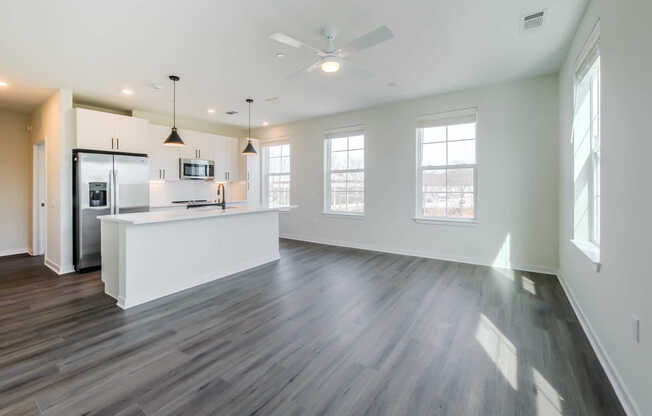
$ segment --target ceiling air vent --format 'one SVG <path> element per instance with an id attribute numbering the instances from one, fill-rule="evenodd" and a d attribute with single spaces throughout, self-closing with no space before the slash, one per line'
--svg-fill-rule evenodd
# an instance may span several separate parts
<path id="1" fill-rule="evenodd" d="M 523 25 L 522 27 L 524 31 L 532 30 L 541 27 L 543 24 L 544 11 L 538 11 L 540 12 L 530 14 L 523 17 L 523 22 L 522 20 Z"/>
<path id="2" fill-rule="evenodd" d="M 238 111 L 232 110 L 228 110 L 230 111 L 226 111 L 225 114 L 230 115 L 234 115 L 238 114 Z"/>

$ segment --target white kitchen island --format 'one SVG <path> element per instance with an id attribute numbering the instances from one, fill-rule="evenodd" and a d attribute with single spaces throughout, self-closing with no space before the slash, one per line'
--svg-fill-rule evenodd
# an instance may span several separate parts
<path id="1" fill-rule="evenodd" d="M 232 207 L 225 209 L 211 207 L 207 208 L 136 213 L 101 216 L 101 246 L 102 268 L 101 274 L 106 293 L 117 300 L 118 306 L 125 309 L 279 259 L 279 209 Z"/>

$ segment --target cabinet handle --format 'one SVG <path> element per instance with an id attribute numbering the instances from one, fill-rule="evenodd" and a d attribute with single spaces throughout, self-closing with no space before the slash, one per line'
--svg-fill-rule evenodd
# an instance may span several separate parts
<path id="1" fill-rule="evenodd" d="M 163 179 L 167 178 L 166 177 L 166 169 L 163 169 Z"/>
<path id="2" fill-rule="evenodd" d="M 114 148 L 114 139 L 112 136 L 111 141 L 111 147 L 113 151 Z"/>
<path id="3" fill-rule="evenodd" d="M 116 138 L 117 147 L 118 151 L 120 149 L 119 146 L 119 138 Z"/>

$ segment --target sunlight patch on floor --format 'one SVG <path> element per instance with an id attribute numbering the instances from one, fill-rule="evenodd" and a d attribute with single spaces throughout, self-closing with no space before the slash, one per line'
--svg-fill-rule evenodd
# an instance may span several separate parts
<path id="1" fill-rule="evenodd" d="M 563 416 L 562 405 L 563 398 L 537 370 L 533 368 L 533 379 L 537 396 L 536 402 L 537 408 L 537 416 Z"/>
<path id="2" fill-rule="evenodd" d="M 536 296 L 536 290 L 535 283 L 530 279 L 524 275 L 521 275 L 521 285 L 523 289 L 524 290 L 530 293 L 535 296 Z"/>
<path id="3" fill-rule="evenodd" d="M 514 391 L 518 391 L 517 376 L 517 351 L 515 347 L 509 339 L 482 313 L 480 319 L 476 333 L 476 339 L 480 344 Z"/>

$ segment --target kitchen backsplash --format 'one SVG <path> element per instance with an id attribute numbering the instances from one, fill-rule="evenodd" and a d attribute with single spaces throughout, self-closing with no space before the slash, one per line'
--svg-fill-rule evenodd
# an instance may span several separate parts
<path id="1" fill-rule="evenodd" d="M 173 201 L 186 200 L 198 200 L 203 199 L 208 200 L 212 200 L 216 199 L 217 183 L 201 181 L 172 181 L 168 182 L 150 182 L 150 206 L 154 207 L 159 206 L 165 206 L 169 204 Z M 246 181 L 240 181 L 238 182 L 229 182 L 225 184 L 225 189 L 227 201 L 241 201 L 246 199 Z"/>

